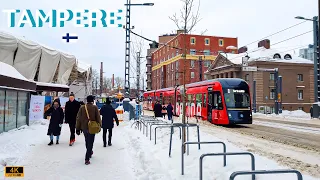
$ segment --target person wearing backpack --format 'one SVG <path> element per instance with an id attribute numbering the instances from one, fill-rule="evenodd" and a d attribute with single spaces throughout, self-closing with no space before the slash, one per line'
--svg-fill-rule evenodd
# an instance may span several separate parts
<path id="1" fill-rule="evenodd" d="M 102 125 L 100 114 L 97 106 L 93 104 L 94 100 L 93 96 L 89 95 L 87 98 L 87 104 L 81 106 L 77 115 L 76 128 L 76 134 L 79 135 L 82 131 L 83 133 L 85 138 L 86 150 L 85 159 L 85 163 L 86 165 L 90 164 L 90 159 L 93 154 L 93 146 L 95 138 L 95 134 L 99 133 L 101 129 L 101 123 Z"/>

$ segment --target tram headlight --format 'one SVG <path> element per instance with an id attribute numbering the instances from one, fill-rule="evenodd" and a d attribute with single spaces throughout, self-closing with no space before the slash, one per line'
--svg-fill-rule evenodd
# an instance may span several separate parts
<path id="1" fill-rule="evenodd" d="M 232 116 L 231 113 L 228 113 L 228 115 L 231 119 Z"/>

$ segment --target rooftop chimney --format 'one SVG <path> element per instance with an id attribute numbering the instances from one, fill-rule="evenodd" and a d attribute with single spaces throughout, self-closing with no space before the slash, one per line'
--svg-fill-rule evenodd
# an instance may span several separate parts
<path id="1" fill-rule="evenodd" d="M 185 30 L 177 30 L 177 35 L 178 35 L 185 32 L 183 31 Z"/>
<path id="2" fill-rule="evenodd" d="M 242 47 L 238 49 L 238 53 L 244 53 L 248 51 L 248 50 L 247 46 L 243 46 L 245 47 Z"/>
<path id="3" fill-rule="evenodd" d="M 264 39 L 266 40 L 263 40 L 258 43 L 258 47 L 265 47 L 266 49 L 270 49 L 270 40 L 268 39 Z"/>

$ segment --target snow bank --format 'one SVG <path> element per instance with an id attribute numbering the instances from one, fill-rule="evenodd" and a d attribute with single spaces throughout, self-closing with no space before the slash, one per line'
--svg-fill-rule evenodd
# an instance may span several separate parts
<path id="1" fill-rule="evenodd" d="M 284 110 L 283 109 L 282 114 L 277 115 L 275 114 L 269 114 L 253 113 L 253 116 L 258 118 L 262 118 L 281 119 L 289 119 L 306 120 L 310 120 L 310 113 L 305 113 L 304 111 L 300 110 L 292 111 Z"/>
<path id="2" fill-rule="evenodd" d="M 199 179 L 199 159 L 202 154 L 209 153 L 222 153 L 222 145 L 201 145 L 201 150 L 198 150 L 198 145 L 190 145 L 190 156 L 185 155 L 184 164 L 185 170 L 184 168 L 185 175 L 181 176 L 181 141 L 179 138 L 179 132 L 176 128 L 173 139 L 171 158 L 168 157 L 169 143 L 170 134 L 169 129 L 157 129 L 157 145 L 154 144 L 154 127 L 151 135 L 152 141 L 141 132 L 127 125 L 126 129 L 128 148 L 132 158 L 133 157 L 140 160 L 135 162 L 136 179 L 145 179 L 188 180 Z M 248 156 L 227 156 L 227 166 L 223 167 L 223 157 L 205 157 L 203 165 L 203 179 L 207 179 L 224 180 L 229 179 L 230 174 L 235 171 L 250 170 L 251 164 Z M 288 169 L 290 168 L 280 166 L 275 162 L 264 157 L 255 155 L 256 169 L 259 170 L 282 169 Z M 285 180 L 290 180 L 296 178 L 296 176 L 291 174 L 279 174 L 275 175 L 257 175 L 257 179 L 262 180 L 278 179 Z M 200 128 L 200 135 L 201 141 L 220 141 L 222 140 L 202 132 Z M 241 149 L 225 141 L 227 148 L 227 152 L 246 152 L 246 150 Z M 196 130 L 195 128 L 189 128 L 190 132 L 190 137 L 189 141 L 197 141 Z M 239 176 L 236 180 L 245 179 L 250 180 L 252 176 Z M 312 180 L 317 179 L 304 174 L 304 180 Z"/>
<path id="3" fill-rule="evenodd" d="M 11 130 L 7 132 L 0 134 L 0 165 L 4 166 L 9 165 L 18 165 L 24 160 L 26 156 L 36 144 L 41 141 L 42 137 L 46 135 L 46 133 L 49 121 L 45 119 L 43 120 L 31 121 L 29 126 L 23 126 L 19 128 Z M 0 177 L 2 177 L 5 175 L 2 175 L 4 168 L 0 168 Z M 39 133 L 42 136 L 38 136 Z"/>

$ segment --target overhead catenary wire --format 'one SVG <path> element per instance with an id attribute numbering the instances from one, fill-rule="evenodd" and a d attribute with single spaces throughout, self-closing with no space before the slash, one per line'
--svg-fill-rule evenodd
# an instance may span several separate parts
<path id="1" fill-rule="evenodd" d="M 260 39 L 247 44 L 248 45 L 244 45 L 247 46 L 260 41 L 262 40 L 270 37 L 285 31 L 297 26 L 302 24 L 308 21 L 305 21 L 307 20 L 301 22 L 286 28 L 271 34 Z"/>

